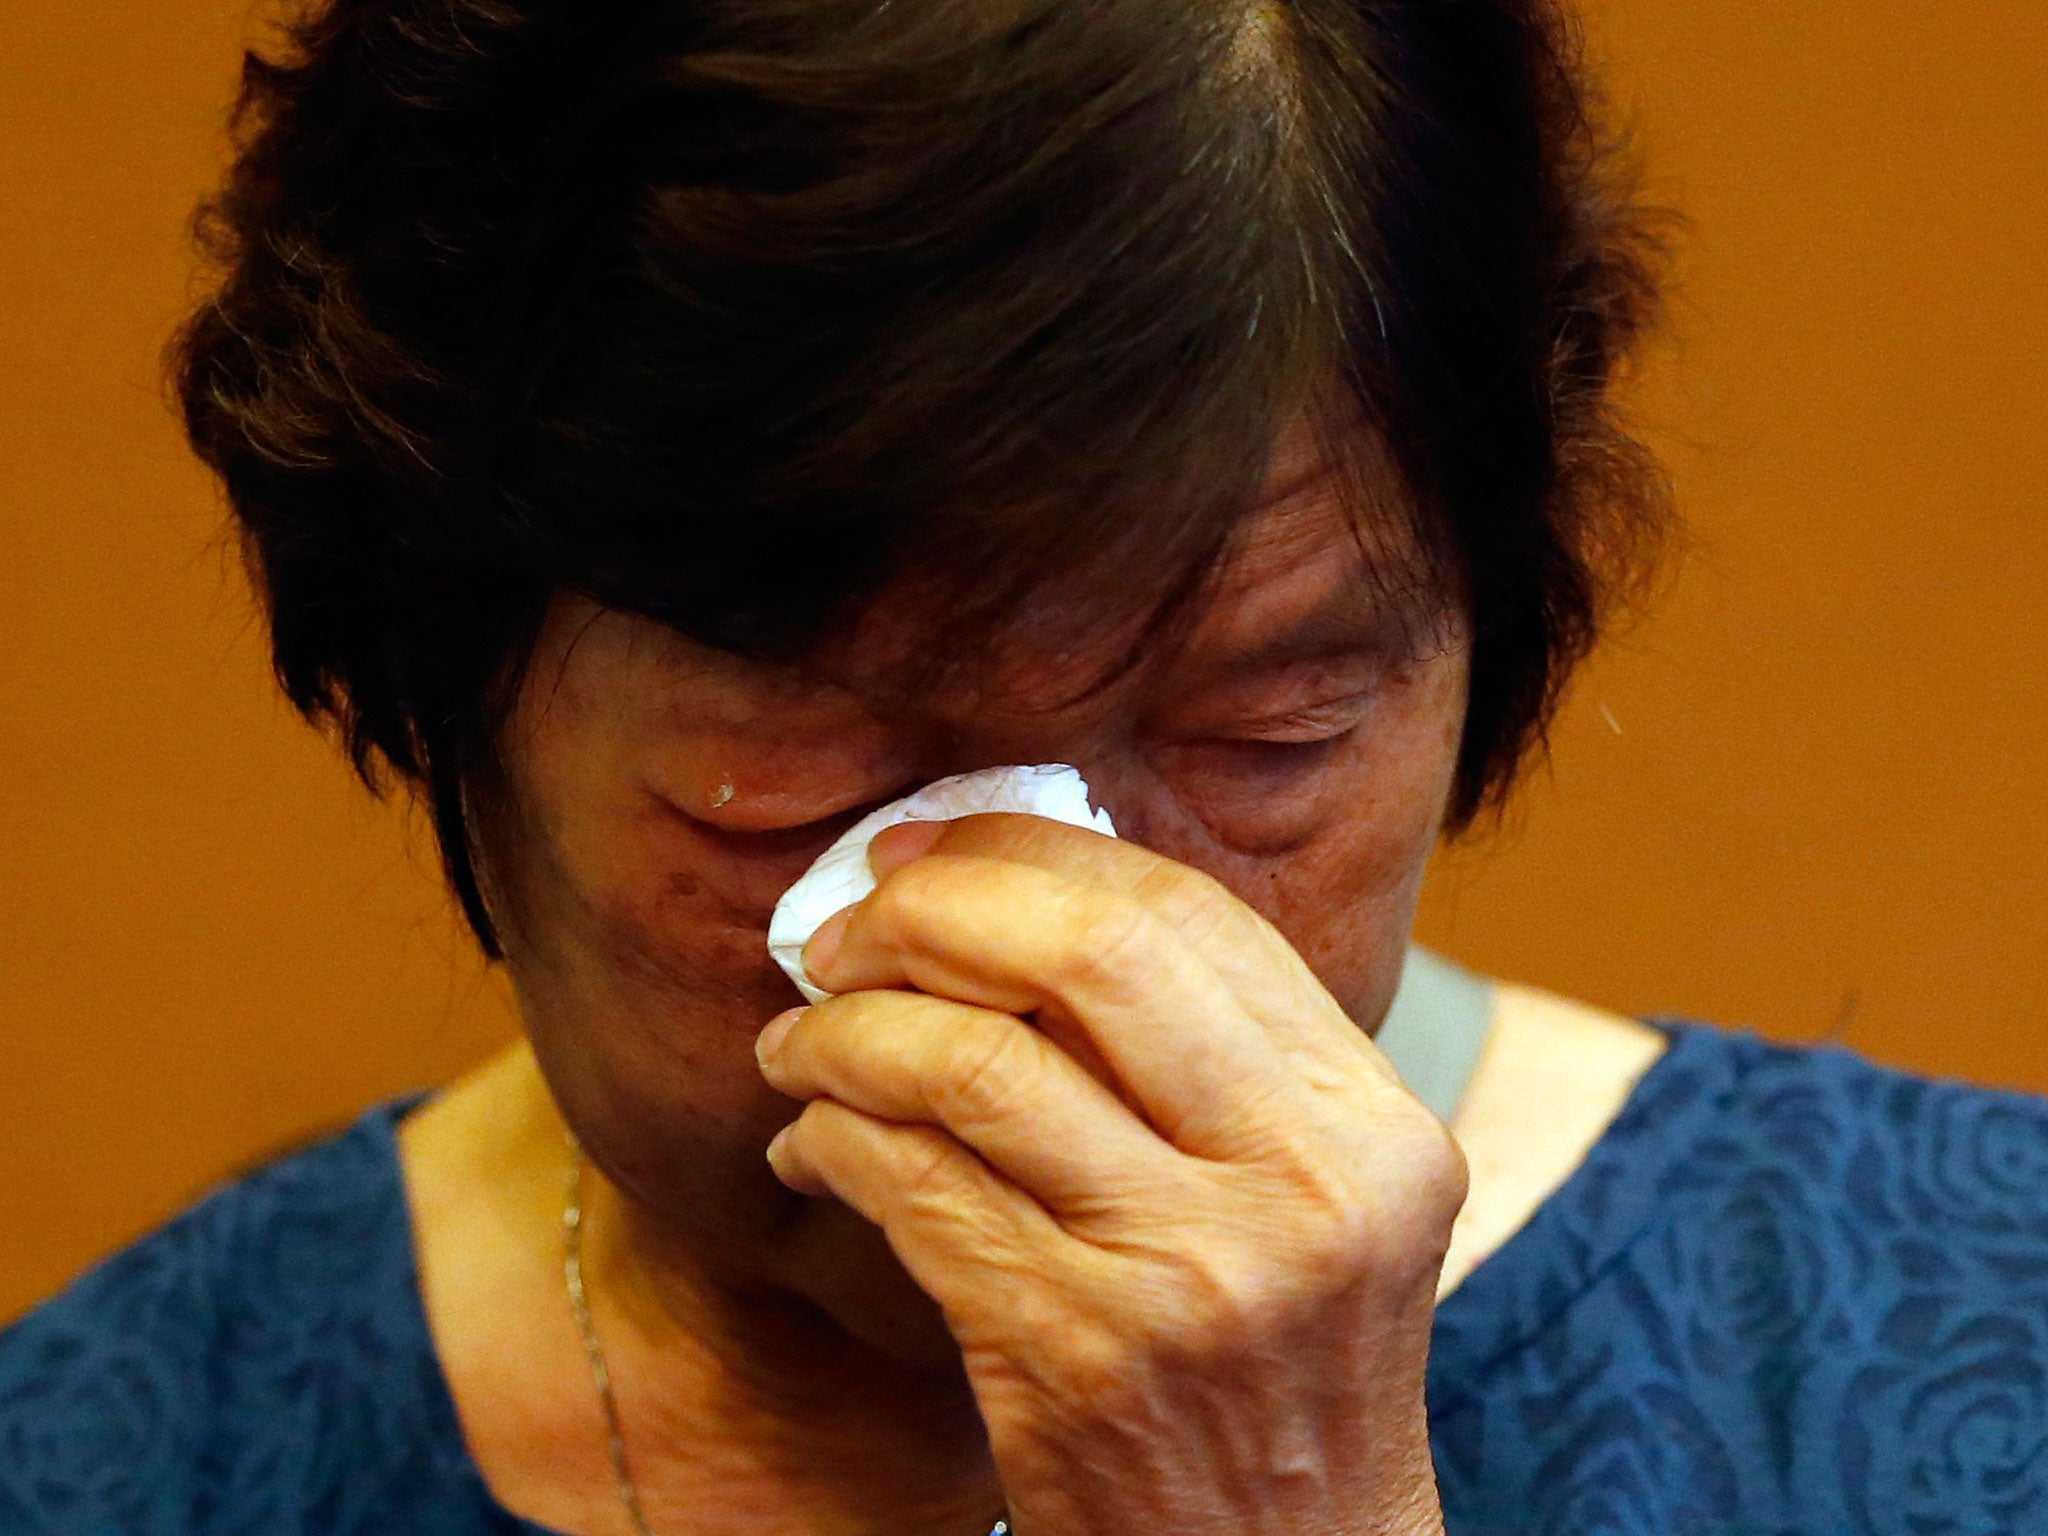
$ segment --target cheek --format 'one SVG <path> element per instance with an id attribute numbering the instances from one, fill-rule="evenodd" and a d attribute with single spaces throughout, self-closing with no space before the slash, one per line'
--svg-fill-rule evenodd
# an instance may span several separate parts
<path id="1" fill-rule="evenodd" d="M 1362 749 L 1355 738 L 1304 747 L 1252 742 L 1202 741 L 1166 744 L 1147 755 L 1154 802 L 1171 807 L 1171 814 L 1153 812 L 1152 820 L 1185 823 L 1224 854 L 1251 861 L 1283 859 L 1318 839 L 1342 814 L 1345 789 L 1359 775 L 1352 760 Z"/>
<path id="2" fill-rule="evenodd" d="M 1455 767 L 1464 703 L 1462 658 L 1446 658 L 1421 669 L 1391 693 L 1369 724 L 1327 758 L 1299 774 L 1263 780 L 1256 771 L 1232 782 L 1217 763 L 1194 765 L 1164 753 L 1122 777 L 1123 798 L 1110 803 L 1121 832 L 1155 851 L 1213 875 L 1278 928 L 1338 1000 L 1363 1021 L 1381 1017 L 1398 981 L 1424 868 L 1440 834 Z"/>
<path id="3" fill-rule="evenodd" d="M 1129 821 L 1127 835 L 1155 851 L 1216 877 L 1281 932 L 1334 997 L 1360 1020 L 1377 1020 L 1390 1000 L 1408 940 L 1421 878 L 1441 820 L 1441 798 L 1405 804 L 1364 795 L 1312 819 L 1284 851 L 1249 853 L 1233 846 L 1164 789 Z"/>
<path id="4" fill-rule="evenodd" d="M 602 833 L 604 821 L 581 829 L 557 806 L 548 822 L 530 826 L 509 863 L 516 872 L 518 939 L 508 946 L 508 969 L 528 1036 L 554 1093 L 594 1157 L 641 1202 L 730 1243 L 744 1235 L 723 1225 L 782 1210 L 782 1197 L 758 1151 L 787 1114 L 786 1104 L 765 1085 L 753 1061 L 752 1040 L 764 1021 L 799 998 L 769 959 L 760 927 L 741 921 L 703 881 Z M 670 1170 L 693 1169 L 687 1188 L 679 1188 Z"/>
<path id="5" fill-rule="evenodd" d="M 523 850 L 519 924 L 529 959 L 556 967 L 568 965 L 610 987 L 653 990 L 668 997 L 759 992 L 780 978 L 765 950 L 767 916 L 784 883 L 774 871 L 738 881 L 660 815 L 593 817 L 588 825 L 536 841 Z"/>
<path id="6" fill-rule="evenodd" d="M 525 1000 L 592 1016 L 628 1002 L 672 1032 L 705 995 L 757 992 L 776 976 L 765 950 L 766 912 L 780 888 L 772 878 L 752 883 L 723 878 L 682 819 L 659 798 L 641 791 L 633 776 L 591 756 L 531 752 L 507 760 L 507 781 L 490 839 L 493 893 L 513 977 Z"/>

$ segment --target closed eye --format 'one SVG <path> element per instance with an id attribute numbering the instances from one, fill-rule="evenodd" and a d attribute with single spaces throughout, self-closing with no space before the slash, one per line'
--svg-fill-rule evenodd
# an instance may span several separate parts
<path id="1" fill-rule="evenodd" d="M 1187 743 L 1185 749 L 1209 767 L 1253 776 L 1307 770 L 1330 758 L 1355 732 L 1355 727 L 1331 735 L 1297 738 L 1250 736 L 1208 738 Z"/>
<path id="2" fill-rule="evenodd" d="M 1210 739 L 1220 742 L 1250 745 L 1309 746 L 1332 744 L 1357 728 L 1356 712 L 1307 711 L 1296 714 L 1220 732 Z"/>
<path id="3" fill-rule="evenodd" d="M 1227 785 L 1269 792 L 1277 782 L 1316 771 L 1355 738 L 1369 713 L 1373 693 L 1369 689 L 1290 710 L 1259 714 L 1240 714 L 1199 724 L 1189 723 L 1173 733 L 1163 750 L 1180 773 L 1191 773 L 1219 788 Z"/>
<path id="4" fill-rule="evenodd" d="M 1184 732 L 1187 739 L 1223 742 L 1308 746 L 1333 742 L 1355 731 L 1368 713 L 1374 695 L 1371 690 L 1364 690 L 1272 713 L 1242 714 Z"/>
<path id="5" fill-rule="evenodd" d="M 886 794 L 823 816 L 784 826 L 737 828 L 683 812 L 669 803 L 668 808 L 692 829 L 697 838 L 731 856 L 806 866 L 863 817 L 907 792 L 907 786 L 899 786 Z"/>

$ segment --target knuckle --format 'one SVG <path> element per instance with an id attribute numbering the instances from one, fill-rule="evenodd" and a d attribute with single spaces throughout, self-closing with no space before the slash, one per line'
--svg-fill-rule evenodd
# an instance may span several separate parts
<path id="1" fill-rule="evenodd" d="M 1470 1166 L 1463 1149 L 1447 1130 L 1439 1127 L 1440 1134 L 1432 1139 L 1433 1156 L 1425 1162 L 1420 1188 L 1435 1207 L 1443 1212 L 1446 1221 L 1453 1218 L 1463 1207 L 1470 1191 Z"/>
<path id="2" fill-rule="evenodd" d="M 1013 1111 L 1032 1092 L 1039 1079 L 1041 1065 L 1034 1041 L 1022 1024 L 1006 1028 L 999 1021 L 985 1020 L 971 1028 L 942 1032 L 936 1047 L 941 1059 L 929 1080 L 933 1107 L 944 1119 L 983 1122 Z"/>
<path id="3" fill-rule="evenodd" d="M 1141 904 L 1123 896 L 1090 891 L 1073 899 L 1056 931 L 1056 951 L 1048 966 L 1048 981 L 1056 992 L 1113 1000 L 1140 993 L 1149 959 L 1157 952 L 1159 921 Z"/>
<path id="4" fill-rule="evenodd" d="M 1244 904 L 1220 881 L 1205 872 L 1177 863 L 1163 862 L 1137 882 L 1138 896 L 1161 913 L 1193 943 L 1215 934 L 1237 919 Z"/>
<path id="5" fill-rule="evenodd" d="M 1396 1287 L 1409 1284 L 1441 1262 L 1453 1224 L 1467 1193 L 1467 1167 L 1462 1151 L 1441 1121 L 1421 1110 L 1412 1120 L 1398 1125 L 1375 1125 L 1368 1148 L 1327 1147 L 1291 1162 L 1283 1171 L 1305 1270 L 1327 1294 L 1364 1280 Z"/>
<path id="6" fill-rule="evenodd" d="M 1375 1208 L 1358 1170 L 1331 1157 L 1298 1161 L 1286 1171 L 1291 1207 L 1296 1213 L 1297 1246 L 1304 1254 L 1314 1258 L 1319 1266 L 1346 1267 L 1370 1257 L 1380 1234 Z"/>
<path id="7" fill-rule="evenodd" d="M 1390 1170 L 1399 1170 L 1398 1182 L 1389 1186 L 1411 1221 L 1439 1217 L 1447 1223 L 1463 1204 L 1470 1183 L 1466 1156 L 1447 1126 L 1416 1100 L 1406 1099 L 1403 1112 L 1380 1117 L 1371 1134 L 1377 1163 Z"/>
<path id="8" fill-rule="evenodd" d="M 956 1170 L 948 1149 L 937 1137 L 915 1134 L 903 1134 L 892 1174 L 907 1208 L 914 1210 L 943 1206 L 950 1210 L 957 1188 Z"/>
<path id="9" fill-rule="evenodd" d="M 1240 1236 L 1245 1246 L 1264 1260 L 1281 1290 L 1291 1297 L 1319 1303 L 1348 1292 L 1360 1283 L 1402 1271 L 1409 1247 L 1426 1246 L 1434 1223 L 1420 1218 L 1405 1184 L 1392 1184 L 1381 1178 L 1387 1162 L 1359 1155 L 1343 1142 L 1297 1144 L 1253 1173 L 1237 1193 L 1247 1214 Z"/>
<path id="10" fill-rule="evenodd" d="M 927 858 L 913 861 L 886 876 L 864 902 L 867 920 L 878 937 L 894 940 L 921 930 L 928 914 L 947 900 L 946 892 L 952 881 L 952 872 L 941 859 Z"/>
<path id="11" fill-rule="evenodd" d="M 1257 1256 L 1235 1249 L 1214 1249 L 1184 1254 L 1175 1268 L 1173 1309 L 1161 1315 L 1175 1319 L 1169 1337 L 1170 1351 L 1180 1358 L 1204 1361 L 1235 1359 L 1258 1351 L 1265 1342 L 1290 1330 L 1298 1309 L 1291 1287 L 1281 1282 L 1272 1247 L 1262 1244 L 1266 1251 Z"/>

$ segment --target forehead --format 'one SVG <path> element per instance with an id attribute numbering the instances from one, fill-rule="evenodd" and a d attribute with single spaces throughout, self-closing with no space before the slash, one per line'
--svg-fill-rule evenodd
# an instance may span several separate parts
<path id="1" fill-rule="evenodd" d="M 1065 589 L 1043 589 L 1004 621 L 998 631 L 964 647 L 947 629 L 945 596 L 918 591 L 913 578 L 884 589 L 840 640 L 823 647 L 817 659 L 834 680 L 874 701 L 900 691 L 930 702 L 939 694 L 971 699 L 981 709 L 1056 711 L 1102 689 L 1106 678 L 1138 684 L 1167 672 L 1214 674 L 1277 660 L 1291 647 L 1303 654 L 1419 643 L 1421 635 L 1439 636 L 1450 609 L 1440 581 L 1429 579 L 1407 514 L 1380 459 L 1368 453 L 1339 470 L 1308 426 L 1296 422 L 1278 438 L 1259 499 L 1240 524 L 1224 557 L 1173 624 L 1150 627 L 1151 604 L 1131 601 L 1154 573 L 1095 569 Z M 931 654 L 935 645 L 958 648 L 972 662 L 949 668 Z"/>

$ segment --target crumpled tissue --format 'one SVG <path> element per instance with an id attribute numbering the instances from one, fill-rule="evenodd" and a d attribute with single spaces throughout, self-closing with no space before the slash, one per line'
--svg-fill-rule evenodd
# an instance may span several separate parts
<path id="1" fill-rule="evenodd" d="M 886 827 L 906 821 L 944 821 L 987 812 L 1031 814 L 1116 836 L 1114 825 L 1106 811 L 1090 809 L 1087 785 L 1075 768 L 1062 764 L 991 768 L 938 780 L 867 815 L 839 838 L 779 900 L 767 932 L 769 953 L 811 1003 L 823 1002 L 830 994 L 812 984 L 802 966 L 802 948 L 828 917 L 870 894 L 876 885 L 867 861 L 868 844 Z"/>

